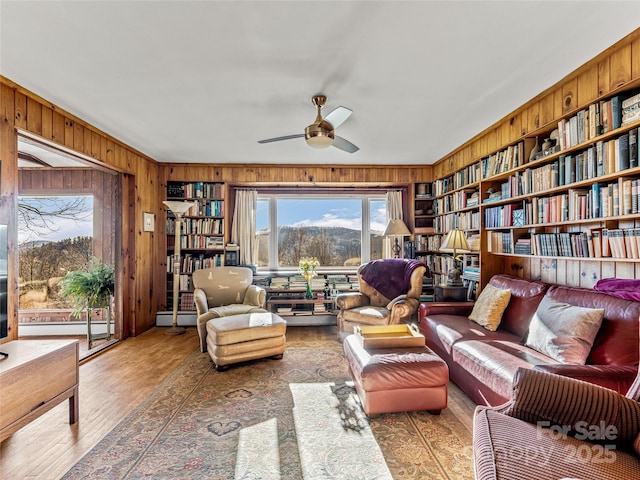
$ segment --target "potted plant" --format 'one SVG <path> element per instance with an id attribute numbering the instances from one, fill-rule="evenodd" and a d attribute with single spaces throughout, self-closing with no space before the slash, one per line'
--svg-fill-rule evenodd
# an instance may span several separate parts
<path id="1" fill-rule="evenodd" d="M 114 274 L 114 266 L 93 258 L 87 266 L 86 270 L 69 271 L 61 280 L 61 293 L 65 296 L 70 298 L 75 308 L 72 314 L 79 317 L 83 310 L 87 309 L 87 331 L 89 348 L 92 348 L 92 340 L 98 338 L 110 339 L 110 305 L 114 290 L 115 283 Z M 91 310 L 102 308 L 106 309 L 107 331 L 106 335 L 91 335 Z"/>

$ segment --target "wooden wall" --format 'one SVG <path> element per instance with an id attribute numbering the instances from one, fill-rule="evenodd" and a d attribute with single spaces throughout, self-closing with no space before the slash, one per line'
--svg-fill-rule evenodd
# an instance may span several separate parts
<path id="1" fill-rule="evenodd" d="M 512 113 L 488 128 L 431 166 L 321 166 L 160 164 L 0 75 L 0 221 L 9 224 L 9 283 L 10 287 L 9 308 L 10 340 L 17 337 L 17 232 L 16 217 L 18 189 L 17 134 L 19 130 L 75 151 L 120 174 L 122 189 L 122 210 L 118 218 L 121 223 L 123 270 L 119 280 L 123 293 L 124 336 L 139 334 L 154 325 L 159 294 L 157 286 L 165 283 L 164 207 L 161 203 L 165 195 L 164 185 L 167 179 L 222 181 L 229 185 L 245 185 L 255 183 L 274 185 L 322 186 L 375 184 L 393 186 L 408 185 L 441 177 L 511 143 L 524 135 L 532 136 L 547 130 L 560 118 L 598 99 L 635 84 L 640 85 L 640 28 Z M 548 265 L 549 261 L 537 259 L 505 262 L 503 267 L 506 272 L 525 272 L 548 281 L 572 284 L 593 284 L 593 279 L 625 272 L 640 277 L 636 264 L 626 263 L 619 266 L 612 262 L 574 262 L 580 265 Z M 141 214 L 146 211 L 157 214 L 156 232 L 143 232 Z"/>
<path id="2" fill-rule="evenodd" d="M 434 164 L 434 178 L 442 178 L 455 171 L 506 147 L 525 137 L 530 138 L 540 135 L 541 139 L 557 126 L 558 120 L 571 115 L 600 99 L 609 97 L 618 92 L 640 87 L 640 32 L 639 28 L 534 98 L 477 135 Z M 502 257 L 490 260 L 491 269 L 499 269 L 506 273 L 543 280 L 549 282 L 590 288 L 601 278 L 615 277 L 628 278 L 640 278 L 640 263 L 630 261 L 583 261 L 530 258 Z M 631 221 L 621 227 L 640 226 L 640 220 Z"/>
<path id="3" fill-rule="evenodd" d="M 116 217 L 122 228 L 122 236 L 119 254 L 123 260 L 118 285 L 122 289 L 123 309 L 123 336 L 136 335 L 155 325 L 156 303 L 154 293 L 154 280 L 159 274 L 158 252 L 156 247 L 158 233 L 142 232 L 142 211 L 159 213 L 159 207 L 157 190 L 158 166 L 156 162 L 76 117 L 3 77 L 0 77 L 0 159 L 1 163 L 0 186 L 0 221 L 8 223 L 9 243 L 9 339 L 17 339 L 17 227 L 16 223 L 18 188 L 17 147 L 17 136 L 19 131 L 27 133 L 31 136 L 76 152 L 92 160 L 97 165 L 118 173 L 122 187 L 122 208 Z"/>

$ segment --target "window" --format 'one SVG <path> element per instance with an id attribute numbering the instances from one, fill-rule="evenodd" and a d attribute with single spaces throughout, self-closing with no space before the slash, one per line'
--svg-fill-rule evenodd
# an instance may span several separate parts
<path id="1" fill-rule="evenodd" d="M 93 196 L 20 196 L 18 204 L 19 220 L 19 268 L 20 286 L 19 306 L 20 310 L 43 310 L 68 309 L 72 307 L 59 293 L 58 279 L 65 275 L 68 271 L 82 269 L 93 256 Z"/>
<path id="2" fill-rule="evenodd" d="M 318 194 L 314 195 L 260 194 L 258 198 L 258 205 L 256 219 L 256 230 L 258 238 L 258 268 L 278 269 L 297 268 L 299 259 L 306 256 L 318 258 L 322 267 L 330 268 L 358 267 L 361 263 L 383 257 L 383 239 L 382 234 L 386 225 L 386 198 L 384 194 L 366 195 L 340 195 Z"/>

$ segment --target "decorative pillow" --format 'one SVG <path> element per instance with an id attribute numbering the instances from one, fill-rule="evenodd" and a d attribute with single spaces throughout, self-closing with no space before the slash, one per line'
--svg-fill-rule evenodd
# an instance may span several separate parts
<path id="1" fill-rule="evenodd" d="M 481 292 L 475 303 L 472 311 L 468 318 L 491 331 L 496 331 L 501 321 L 503 313 L 507 306 L 511 297 L 511 289 L 502 289 L 495 287 L 488 283 Z"/>
<path id="2" fill-rule="evenodd" d="M 595 309 L 570 305 L 545 296 L 540 303 L 530 323 L 525 345 L 562 363 L 575 364 L 584 364 L 590 352 L 604 316 L 604 309 Z"/>

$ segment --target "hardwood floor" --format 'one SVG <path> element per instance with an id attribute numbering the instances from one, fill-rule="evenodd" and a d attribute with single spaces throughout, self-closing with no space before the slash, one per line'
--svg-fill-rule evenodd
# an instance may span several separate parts
<path id="1" fill-rule="evenodd" d="M 64 402 L 26 426 L 0 444 L 0 477 L 8 479 L 58 479 L 85 455 L 129 413 L 135 408 L 178 366 L 193 352 L 199 348 L 198 336 L 195 328 L 189 328 L 184 336 L 164 336 L 165 329 L 156 327 L 135 338 L 127 339 L 81 364 L 80 369 L 80 391 L 79 395 L 80 421 L 74 425 L 68 425 L 68 403 Z M 287 329 L 287 345 L 328 338 L 337 338 L 335 327 L 292 327 Z M 471 432 L 472 414 L 475 406 L 455 385 L 451 385 L 449 406 Z"/>

